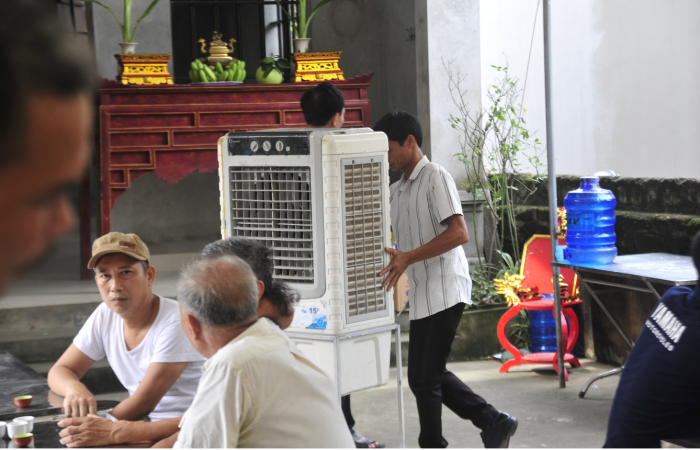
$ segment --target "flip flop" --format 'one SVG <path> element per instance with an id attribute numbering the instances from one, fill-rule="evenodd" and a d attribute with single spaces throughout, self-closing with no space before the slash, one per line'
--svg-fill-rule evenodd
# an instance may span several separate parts
<path id="1" fill-rule="evenodd" d="M 351 429 L 353 439 L 355 442 L 356 448 L 383 448 L 386 446 L 383 444 L 381 444 L 376 441 L 370 439 L 365 437 Z"/>

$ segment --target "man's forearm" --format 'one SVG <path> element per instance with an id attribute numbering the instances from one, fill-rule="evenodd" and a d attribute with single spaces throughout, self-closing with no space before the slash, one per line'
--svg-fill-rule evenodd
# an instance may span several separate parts
<path id="1" fill-rule="evenodd" d="M 177 440 L 179 433 L 179 431 L 171 436 L 168 437 L 162 440 L 155 444 L 152 448 L 173 448 Z"/>
<path id="2" fill-rule="evenodd" d="M 469 241 L 465 223 L 464 227 L 454 226 L 450 226 L 442 233 L 429 242 L 411 251 L 406 252 L 409 259 L 409 265 L 418 262 L 439 256 Z M 463 221 L 462 216 L 452 216 L 449 220 L 455 217 Z"/>
<path id="3" fill-rule="evenodd" d="M 179 431 L 178 426 L 182 417 L 167 419 L 155 422 L 131 421 L 119 421 L 115 423 L 115 430 L 113 434 L 114 444 L 133 443 L 143 442 L 154 443 L 173 435 Z"/>
<path id="4" fill-rule="evenodd" d="M 66 367 L 53 367 L 49 372 L 47 376 L 48 384 L 52 391 L 60 396 L 65 397 L 68 389 L 70 387 L 76 383 L 80 383 L 79 377 L 71 370 Z"/>
<path id="5" fill-rule="evenodd" d="M 139 421 L 145 418 L 154 408 L 149 408 L 149 405 L 145 404 L 134 395 L 119 403 L 110 413 L 114 417 L 119 420 L 132 421 Z"/>

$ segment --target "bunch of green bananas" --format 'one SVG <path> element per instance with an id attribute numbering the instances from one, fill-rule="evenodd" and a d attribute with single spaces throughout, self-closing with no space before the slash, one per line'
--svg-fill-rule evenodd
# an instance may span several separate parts
<path id="1" fill-rule="evenodd" d="M 246 78 L 245 62 L 240 60 L 233 62 L 231 62 L 225 71 L 221 63 L 217 62 L 215 66 L 216 72 L 199 60 L 196 60 L 191 63 L 191 68 L 189 72 L 190 79 L 194 82 L 232 81 L 242 81 Z"/>

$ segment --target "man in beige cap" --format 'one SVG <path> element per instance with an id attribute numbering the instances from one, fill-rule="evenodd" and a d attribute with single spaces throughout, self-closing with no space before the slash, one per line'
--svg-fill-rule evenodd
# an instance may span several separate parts
<path id="1" fill-rule="evenodd" d="M 81 417 L 96 413 L 96 399 L 79 380 L 95 362 L 105 357 L 130 396 L 111 411 L 113 419 L 140 420 L 147 416 L 154 421 L 182 416 L 193 400 L 201 375 L 201 368 L 205 360 L 190 344 L 181 327 L 178 302 L 152 294 L 151 288 L 157 271 L 149 263 L 150 254 L 147 247 L 137 235 L 112 232 L 95 240 L 88 268 L 94 269 L 96 282 L 103 302 L 88 319 L 70 346 L 48 373 L 48 383 L 53 391 L 64 397 L 64 411 L 67 417 Z"/>

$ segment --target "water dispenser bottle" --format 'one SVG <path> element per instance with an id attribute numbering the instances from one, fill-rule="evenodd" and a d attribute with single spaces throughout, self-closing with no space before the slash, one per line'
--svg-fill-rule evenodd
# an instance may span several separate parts
<path id="1" fill-rule="evenodd" d="M 547 352 L 554 352 L 557 350 L 556 331 L 556 322 L 553 314 L 551 310 L 529 310 L 530 322 L 531 340 L 530 351 L 534 353 Z M 562 319 L 569 327 L 569 320 L 563 315 Z"/>
<path id="2" fill-rule="evenodd" d="M 530 310 L 531 344 L 530 351 L 534 353 L 545 352 L 553 352 L 557 350 L 556 333 L 556 322 L 551 310 Z"/>
<path id="3" fill-rule="evenodd" d="M 582 177 L 579 189 L 569 192 L 563 201 L 567 212 L 567 221 L 568 225 L 566 237 L 567 247 L 564 251 L 564 256 L 569 262 L 576 263 L 601 264 L 611 263 L 617 255 L 615 228 L 615 212 L 616 200 L 612 192 L 601 188 L 598 177 Z"/>

